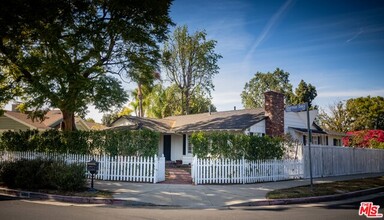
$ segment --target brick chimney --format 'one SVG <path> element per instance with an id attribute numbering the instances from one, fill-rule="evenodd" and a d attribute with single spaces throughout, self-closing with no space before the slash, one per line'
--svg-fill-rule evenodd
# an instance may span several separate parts
<path id="1" fill-rule="evenodd" d="M 284 135 L 284 95 L 281 93 L 273 91 L 269 91 L 264 93 L 265 97 L 265 115 L 267 116 L 266 121 L 266 134 L 270 136 L 280 136 Z"/>

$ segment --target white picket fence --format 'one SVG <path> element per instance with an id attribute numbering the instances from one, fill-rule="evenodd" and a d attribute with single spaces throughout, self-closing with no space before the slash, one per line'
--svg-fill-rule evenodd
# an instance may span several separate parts
<path id="1" fill-rule="evenodd" d="M 239 184 L 273 181 L 303 178 L 304 172 L 304 167 L 302 161 L 298 160 L 261 160 L 251 161 L 243 159 L 234 160 L 228 159 L 201 159 L 194 157 L 192 164 L 191 171 L 193 182 L 196 184 Z"/>
<path id="2" fill-rule="evenodd" d="M 99 170 L 95 177 L 96 179 L 121 181 L 140 182 L 150 182 L 155 183 L 165 181 L 165 158 L 156 156 L 150 157 L 119 156 L 99 155 L 61 154 L 34 152 L 9 152 L 5 151 L 0 153 L 0 163 L 4 161 L 14 161 L 20 159 L 25 159 L 48 158 L 58 160 L 62 160 L 68 163 L 81 163 L 85 165 L 88 162 L 93 159 L 99 162 Z M 90 174 L 86 174 L 90 177 Z"/>
<path id="3" fill-rule="evenodd" d="M 348 175 L 366 173 L 375 173 L 384 172 L 384 150 L 378 149 L 354 148 L 350 147 L 322 146 L 317 145 L 311 146 L 312 164 L 312 169 L 313 177 L 322 177 Z M 309 165 L 309 150 L 307 145 L 303 149 L 303 158 L 305 166 L 304 178 L 310 178 Z"/>

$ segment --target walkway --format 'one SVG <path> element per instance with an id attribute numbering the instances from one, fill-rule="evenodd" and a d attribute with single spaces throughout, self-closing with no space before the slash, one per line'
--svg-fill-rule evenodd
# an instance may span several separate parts
<path id="1" fill-rule="evenodd" d="M 192 180 L 190 172 L 191 169 L 188 167 L 167 167 L 166 170 L 166 181 L 165 181 L 160 184 L 192 184 Z"/>

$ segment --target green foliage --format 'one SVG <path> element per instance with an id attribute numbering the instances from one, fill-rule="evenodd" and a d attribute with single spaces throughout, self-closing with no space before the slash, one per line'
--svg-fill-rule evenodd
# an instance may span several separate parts
<path id="1" fill-rule="evenodd" d="M 159 84 L 154 87 L 152 91 L 147 98 L 146 103 L 149 103 L 146 107 L 146 113 L 148 117 L 159 118 L 163 118 L 168 116 L 181 115 L 183 114 L 182 107 L 182 97 L 180 89 L 176 85 L 172 85 L 165 88 Z M 190 102 L 190 113 L 193 114 L 208 112 L 210 107 L 211 112 L 216 112 L 216 107 L 212 103 L 211 99 L 205 96 L 205 94 L 199 89 L 197 89 L 194 94 L 191 95 Z"/>
<path id="2" fill-rule="evenodd" d="M 377 129 L 384 130 L 384 97 L 376 96 L 378 97 L 372 97 L 368 96 L 366 97 L 361 97 L 347 100 L 346 105 L 346 109 L 348 116 L 351 131 L 362 130 L 372 130 Z"/>
<path id="3" fill-rule="evenodd" d="M 309 108 L 317 108 L 317 106 L 312 106 L 312 102 L 315 98 L 317 96 L 317 92 L 315 87 L 309 83 L 308 85 L 304 80 L 301 80 L 298 86 L 295 90 L 295 94 L 292 96 L 291 97 L 291 104 L 294 105 L 308 102 L 309 106 Z"/>
<path id="4" fill-rule="evenodd" d="M 193 133 L 191 137 L 191 142 L 193 145 L 193 153 L 200 158 L 210 157 L 217 158 L 221 158 L 238 159 L 243 157 L 249 160 L 272 159 L 281 159 L 284 153 L 284 149 L 281 138 L 274 138 L 267 136 L 262 137 L 245 135 L 246 134 L 237 134 L 221 132 L 209 133 L 197 132 L 199 133 Z"/>
<path id="5" fill-rule="evenodd" d="M 217 63 L 222 56 L 214 52 L 217 42 L 213 40 L 206 40 L 207 33 L 204 31 L 198 31 L 189 35 L 187 26 L 184 26 L 176 28 L 173 34 L 164 45 L 162 60 L 168 79 L 179 88 L 179 92 L 181 99 L 181 110 L 182 114 L 191 114 L 191 98 L 196 91 L 198 89 L 209 95 L 214 88 L 213 81 L 213 77 L 218 73 L 219 67 Z"/>
<path id="6" fill-rule="evenodd" d="M 63 162 L 50 160 L 36 159 L 34 160 L 28 160 L 8 161 L 3 163 L 0 170 L 0 180 L 2 180 L 4 184 L 11 188 L 18 188 L 30 190 L 37 189 L 50 189 L 72 191 L 83 189 L 86 185 L 85 165 L 73 164 L 66 164 Z"/>
<path id="7" fill-rule="evenodd" d="M 137 77 L 129 70 L 140 64 L 140 57 L 145 57 L 145 61 L 153 65 L 160 59 L 160 55 L 158 43 L 164 41 L 168 32 L 168 27 L 172 22 L 168 14 L 171 3 L 169 0 L 159 1 L 95 1 L 81 0 L 73 1 L 21 0 L 3 2 L 0 8 L 0 73 L 0 104 L 16 96 L 20 96 L 27 106 L 36 110 L 45 107 L 59 108 L 63 113 L 63 130 L 73 130 L 72 121 L 75 113 L 82 115 L 86 110 L 88 105 L 92 104 L 101 111 L 107 111 L 113 106 L 120 106 L 127 101 L 127 95 L 123 88 L 120 79 L 111 75 L 133 78 Z"/>
<path id="8" fill-rule="evenodd" d="M 106 153 L 110 155 L 150 156 L 154 156 L 157 152 L 159 139 L 160 135 L 156 132 L 147 130 L 136 130 L 132 131 L 120 130 L 94 131 L 82 131 L 62 132 L 55 130 L 48 130 L 43 132 L 39 132 L 36 130 L 28 130 L 15 132 L 11 131 L 4 132 L 0 139 L 0 150 L 15 151 L 27 151 L 50 152 L 63 153 L 86 154 L 91 154 Z"/>
<path id="9" fill-rule="evenodd" d="M 309 102 L 309 106 L 312 107 L 312 101 L 316 98 L 317 94 L 316 88 L 302 80 L 301 81 L 295 91 L 295 93 L 292 92 L 292 85 L 289 80 L 289 73 L 281 69 L 277 68 L 273 73 L 269 72 L 265 73 L 257 72 L 251 80 L 245 84 L 244 89 L 241 95 L 242 102 L 245 108 L 260 108 L 264 106 L 264 93 L 271 90 L 279 92 L 285 95 L 285 103 L 294 105 L 296 104 L 300 104 L 305 102 Z"/>
<path id="10" fill-rule="evenodd" d="M 320 111 L 320 113 L 317 118 L 318 122 L 320 126 L 329 130 L 340 132 L 347 132 L 349 129 L 349 121 L 346 109 L 344 104 L 341 101 L 333 105 L 329 106 L 329 114 L 327 113 L 323 110 Z"/>
<path id="11" fill-rule="evenodd" d="M 346 103 L 340 102 L 334 105 L 329 107 L 330 114 L 323 111 L 319 116 L 319 121 L 321 125 L 331 130 L 343 132 L 351 131 L 366 130 L 384 130 L 384 98 L 379 96 L 375 97 L 366 96 L 368 97 L 362 97 L 349 99 Z"/>
<path id="12" fill-rule="evenodd" d="M 289 73 L 277 68 L 273 73 L 269 72 L 265 73 L 257 72 L 251 80 L 245 84 L 244 89 L 241 95 L 242 102 L 245 108 L 258 108 L 264 106 L 264 93 L 271 90 L 275 91 L 280 92 L 285 96 L 286 103 L 289 103 L 290 99 L 292 95 L 292 86 L 289 80 Z"/>

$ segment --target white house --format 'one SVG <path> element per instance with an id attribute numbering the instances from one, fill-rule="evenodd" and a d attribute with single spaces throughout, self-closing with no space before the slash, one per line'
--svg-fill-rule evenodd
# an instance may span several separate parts
<path id="1" fill-rule="evenodd" d="M 191 134 L 198 131 L 211 132 L 223 131 L 263 136 L 263 135 L 276 136 L 283 135 L 288 133 L 295 139 L 307 145 L 307 132 L 308 134 L 306 112 L 285 112 L 284 107 L 284 97 L 281 93 L 270 91 L 265 93 L 265 108 L 237 110 L 177 116 L 167 117 L 163 119 L 141 118 L 133 116 L 124 116 L 116 120 L 111 126 L 115 129 L 138 129 L 145 128 L 157 131 L 161 133 L 161 137 L 159 142 L 158 155 L 164 154 L 165 158 L 172 161 L 180 160 L 183 164 L 187 164 L 191 163 L 193 155 L 193 148 L 188 139 Z M 313 138 L 311 143 L 319 145 L 341 145 L 341 138 L 345 135 L 340 133 L 325 131 L 315 124 L 314 121 L 318 113 L 316 109 L 310 112 L 310 121 Z"/>

